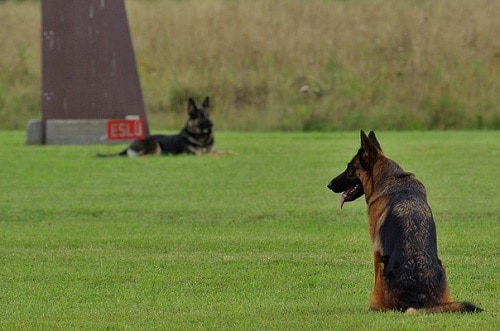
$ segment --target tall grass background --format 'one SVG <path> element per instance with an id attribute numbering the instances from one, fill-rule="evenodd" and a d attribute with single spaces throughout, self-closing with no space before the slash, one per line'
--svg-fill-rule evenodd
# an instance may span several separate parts
<path id="1" fill-rule="evenodd" d="M 148 1 L 128 0 L 126 4 L 143 92 L 150 124 L 153 129 L 176 129 L 184 122 L 187 97 L 212 97 L 217 128 L 225 130 L 302 130 L 309 131 L 357 129 L 361 127 L 380 129 L 500 129 L 500 21 L 498 17 L 500 2 L 488 0 L 412 0 L 360 0 L 356 1 L 298 0 L 251 1 L 235 0 L 152 0 Z M 0 128 L 24 128 L 28 119 L 41 117 L 40 100 L 40 48 L 40 1 L 0 1 Z"/>

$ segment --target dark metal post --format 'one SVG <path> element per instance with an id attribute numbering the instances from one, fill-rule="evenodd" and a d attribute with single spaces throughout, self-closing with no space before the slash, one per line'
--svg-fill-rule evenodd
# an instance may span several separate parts
<path id="1" fill-rule="evenodd" d="M 47 120 L 56 119 L 98 119 L 123 118 L 127 115 L 136 115 L 145 120 L 146 132 L 148 128 L 143 99 L 123 0 L 42 0 L 42 107 L 43 111 L 42 122 L 44 128 Z"/>

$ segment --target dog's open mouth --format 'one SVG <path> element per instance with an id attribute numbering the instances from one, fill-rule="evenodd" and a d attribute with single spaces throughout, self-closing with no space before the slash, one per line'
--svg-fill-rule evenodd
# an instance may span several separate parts
<path id="1" fill-rule="evenodd" d="M 342 193 L 340 200 L 340 207 L 342 208 L 344 203 L 347 202 L 353 201 L 363 194 L 363 188 L 361 184 L 357 183 Z"/>

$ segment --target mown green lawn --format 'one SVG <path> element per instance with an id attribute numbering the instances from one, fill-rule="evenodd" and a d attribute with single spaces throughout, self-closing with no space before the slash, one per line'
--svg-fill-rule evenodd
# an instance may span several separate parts
<path id="1" fill-rule="evenodd" d="M 326 188 L 327 181 L 343 170 L 359 145 L 359 132 L 327 133 L 218 133 L 218 148 L 233 150 L 234 155 L 98 159 L 92 156 L 97 152 L 114 152 L 123 146 L 25 146 L 22 131 L 2 131 L 0 135 L 2 149 L 0 165 L 0 330 L 49 329 L 248 329 L 419 330 L 494 330 L 499 328 L 500 250 L 500 196 L 499 192 L 500 132 L 379 132 L 378 137 L 387 155 L 424 182 L 437 224 L 440 257 L 445 263 L 454 300 L 470 300 L 486 310 L 480 314 L 408 315 L 400 313 L 378 313 L 367 310 L 373 275 L 364 199 L 339 207 L 339 197 Z"/>

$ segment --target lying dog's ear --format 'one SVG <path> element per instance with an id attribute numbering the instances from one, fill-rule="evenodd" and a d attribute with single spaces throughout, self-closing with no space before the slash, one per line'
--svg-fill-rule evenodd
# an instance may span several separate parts
<path id="1" fill-rule="evenodd" d="M 194 100 L 191 98 L 189 98 L 188 103 L 188 114 L 190 114 L 194 112 L 197 108 L 197 107 Z"/>
<path id="2" fill-rule="evenodd" d="M 211 107 L 210 106 L 210 101 L 208 95 L 203 102 L 202 107 L 207 108 Z"/>

